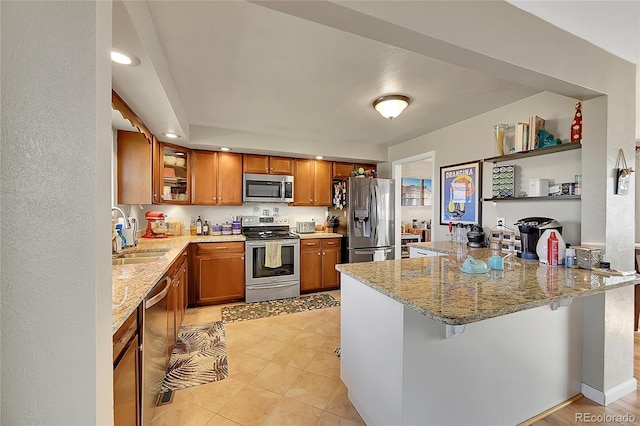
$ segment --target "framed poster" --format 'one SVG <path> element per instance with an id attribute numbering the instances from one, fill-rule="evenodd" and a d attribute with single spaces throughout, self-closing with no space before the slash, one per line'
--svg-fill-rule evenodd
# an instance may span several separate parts
<path id="1" fill-rule="evenodd" d="M 450 223 L 475 224 L 481 224 L 481 184 L 482 180 L 481 173 L 481 162 L 479 161 L 465 163 L 440 167 L 440 225 L 446 225 Z"/>
<path id="2" fill-rule="evenodd" d="M 423 199 L 422 205 L 424 206 L 428 206 L 432 205 L 432 180 L 430 179 L 423 179 L 422 182 L 422 201 Z"/>
<path id="3" fill-rule="evenodd" d="M 402 190 L 401 203 L 402 206 L 417 206 L 421 205 L 421 196 L 422 190 L 421 183 L 421 179 L 417 178 L 409 178 L 403 177 L 401 186 Z"/>

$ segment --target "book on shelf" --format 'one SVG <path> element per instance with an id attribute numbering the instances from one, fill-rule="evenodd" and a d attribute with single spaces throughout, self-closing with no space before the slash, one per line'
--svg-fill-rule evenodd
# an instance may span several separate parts
<path id="1" fill-rule="evenodd" d="M 515 152 L 521 152 L 527 150 L 528 142 L 529 124 L 520 122 L 516 124 L 515 131 Z"/>
<path id="2" fill-rule="evenodd" d="M 527 150 L 531 150 L 539 148 L 539 131 L 544 128 L 545 124 L 545 120 L 537 115 L 532 115 L 529 120 L 529 133 L 527 146 Z"/>

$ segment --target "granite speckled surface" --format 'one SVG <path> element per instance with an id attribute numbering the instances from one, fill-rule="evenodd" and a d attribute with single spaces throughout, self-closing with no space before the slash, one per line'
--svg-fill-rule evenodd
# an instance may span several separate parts
<path id="1" fill-rule="evenodd" d="M 513 256 L 504 260 L 504 270 L 478 274 L 462 273 L 459 268 L 469 256 L 486 262 L 491 253 L 489 248 L 472 248 L 447 242 L 415 243 L 409 245 L 428 249 L 445 254 L 441 256 L 420 258 L 336 265 L 337 270 L 440 323 L 454 325 L 466 324 L 533 308 L 572 298 L 595 294 L 640 282 L 640 275 L 613 276 L 582 269 L 567 268 L 563 266 L 549 267 L 534 260 L 524 260 Z"/>
<path id="2" fill-rule="evenodd" d="M 296 234 L 301 238 L 299 239 L 304 239 L 325 238 L 342 238 L 342 235 L 337 233 L 313 232 L 315 233 L 301 234 Z"/>
<path id="3" fill-rule="evenodd" d="M 112 332 L 115 333 L 122 324 L 126 320 L 169 269 L 176 259 L 190 243 L 216 242 L 245 241 L 245 237 L 241 235 L 233 235 L 229 236 L 186 236 L 151 239 L 139 238 L 137 247 L 128 248 L 118 253 L 118 255 L 144 251 L 167 250 L 166 254 L 151 262 L 134 264 L 118 265 L 112 266 L 112 287 L 113 319 Z"/>

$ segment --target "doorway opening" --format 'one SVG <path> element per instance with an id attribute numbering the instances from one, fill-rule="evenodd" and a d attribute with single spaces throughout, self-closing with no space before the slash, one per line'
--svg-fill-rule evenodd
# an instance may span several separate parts
<path id="1" fill-rule="evenodd" d="M 434 185 L 434 152 L 428 152 L 392 162 L 392 176 L 395 182 L 395 205 L 396 241 L 396 249 L 395 258 L 408 257 L 407 242 L 426 242 L 431 241 L 431 226 L 434 222 L 434 197 L 433 193 Z"/>

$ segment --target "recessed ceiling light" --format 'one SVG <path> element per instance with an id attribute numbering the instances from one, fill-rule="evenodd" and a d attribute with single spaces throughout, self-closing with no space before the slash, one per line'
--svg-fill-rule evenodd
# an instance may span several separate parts
<path id="1" fill-rule="evenodd" d="M 164 136 L 171 139 L 175 139 L 180 138 L 180 135 L 170 132 L 166 132 L 168 133 L 163 133 Z"/>
<path id="2" fill-rule="evenodd" d="M 315 157 L 315 159 L 320 160 L 322 160 L 324 157 L 320 155 L 319 155 Z"/>
<path id="3" fill-rule="evenodd" d="M 136 66 L 140 64 L 140 60 L 134 55 L 119 49 L 111 49 L 111 60 L 119 64 L 132 66 Z"/>
<path id="4" fill-rule="evenodd" d="M 231 149 L 227 147 L 221 147 L 220 150 L 223 151 L 231 151 Z"/>

